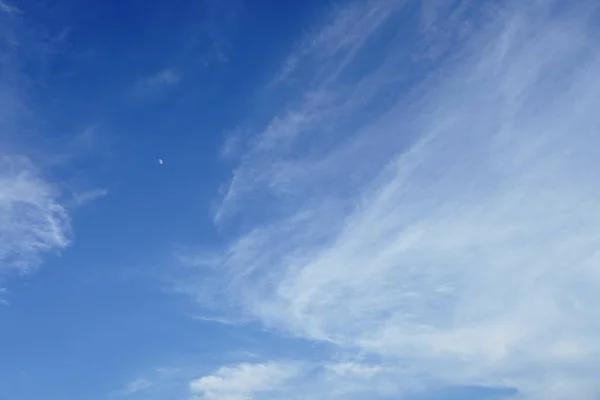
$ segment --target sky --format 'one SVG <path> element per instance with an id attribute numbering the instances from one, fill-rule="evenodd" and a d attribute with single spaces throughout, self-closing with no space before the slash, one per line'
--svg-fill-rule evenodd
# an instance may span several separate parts
<path id="1" fill-rule="evenodd" d="M 26 400 L 321 400 L 595 400 L 600 398 L 600 187 L 597 183 L 600 141 L 600 3 L 592 0 L 428 0 L 232 1 L 202 0 L 144 1 L 0 0 L 0 398 Z"/>

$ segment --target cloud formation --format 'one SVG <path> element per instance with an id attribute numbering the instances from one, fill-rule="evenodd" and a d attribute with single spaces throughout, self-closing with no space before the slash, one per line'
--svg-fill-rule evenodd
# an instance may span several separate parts
<path id="1" fill-rule="evenodd" d="M 24 272 L 39 264 L 41 255 L 46 252 L 56 251 L 66 247 L 70 241 L 70 222 L 67 211 L 59 202 L 57 189 L 43 179 L 26 157 L 0 155 L 0 270 L 15 269 Z"/>
<path id="2" fill-rule="evenodd" d="M 190 387 L 191 392 L 195 395 L 191 399 L 220 400 L 245 400 L 252 399 L 255 393 L 260 393 L 273 392 L 282 389 L 283 385 L 299 373 L 299 369 L 294 365 L 282 363 L 268 363 L 266 364 L 241 364 L 234 366 L 222 367 L 213 374 L 202 377 L 191 382 Z"/>
<path id="3" fill-rule="evenodd" d="M 237 305 L 244 316 L 258 320 L 267 327 L 305 339 L 330 343 L 345 351 L 366 354 L 397 366 L 410 362 L 402 381 L 389 381 L 397 394 L 424 384 L 506 386 L 516 387 L 523 399 L 596 399 L 600 389 L 593 372 L 600 368 L 600 316 L 595 304 L 599 301 L 600 190 L 595 183 L 598 168 L 600 89 L 600 50 L 590 15 L 598 15 L 594 1 L 569 7 L 554 1 L 479 5 L 460 3 L 460 20 L 442 10 L 408 26 L 396 23 L 410 12 L 400 1 L 376 1 L 349 6 L 291 55 L 274 82 L 275 90 L 299 81 L 302 88 L 254 139 L 237 167 L 216 217 L 218 224 L 226 220 L 249 228 L 231 240 L 216 270 L 222 272 L 222 285 L 229 289 L 222 302 Z M 210 291 L 210 287 L 199 284 L 198 292 Z"/>
<path id="4" fill-rule="evenodd" d="M 44 56 L 36 52 L 49 46 L 42 42 L 39 46 L 33 45 L 35 35 L 31 35 L 14 7 L 1 2 L 1 8 L 8 13 L 1 16 L 0 45 L 0 274 L 9 271 L 25 272 L 40 264 L 42 254 L 60 251 L 70 243 L 71 233 L 70 221 L 67 210 L 60 200 L 60 189 L 50 182 L 33 160 L 25 154 L 22 136 L 28 136 L 30 132 L 25 128 L 24 119 L 29 123 L 35 116 L 27 108 L 28 78 L 20 68 L 24 59 L 33 63 Z"/>
<path id="5" fill-rule="evenodd" d="M 124 389 L 116 393 L 116 395 L 121 396 L 129 396 L 142 391 L 151 387 L 153 384 L 152 382 L 145 379 L 136 379 L 128 384 Z"/>
<path id="6" fill-rule="evenodd" d="M 74 205 L 84 205 L 95 200 L 102 198 L 108 195 L 108 191 L 104 189 L 95 189 L 87 191 L 80 193 L 74 193 Z"/>

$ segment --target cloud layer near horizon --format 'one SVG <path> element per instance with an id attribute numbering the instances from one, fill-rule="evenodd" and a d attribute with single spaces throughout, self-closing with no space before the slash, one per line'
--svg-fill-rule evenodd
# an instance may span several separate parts
<path id="1" fill-rule="evenodd" d="M 221 285 L 197 283 L 196 292 L 208 292 L 239 309 L 241 316 L 304 339 L 332 343 L 344 351 L 377 357 L 403 371 L 403 382 L 390 381 L 397 394 L 427 381 L 445 385 L 505 385 L 517 388 L 524 399 L 592 399 L 600 394 L 593 372 L 599 368 L 600 332 L 599 298 L 600 190 L 594 179 L 598 168 L 600 89 L 600 49 L 589 17 L 598 11 L 591 1 L 568 7 L 552 1 L 491 6 L 455 2 L 454 7 L 423 8 L 421 21 L 408 35 L 396 22 L 406 12 L 402 2 L 379 1 L 355 4 L 337 12 L 332 22 L 313 35 L 292 54 L 269 90 L 300 87 L 290 101 L 249 143 L 214 219 L 226 227 L 238 222 L 247 228 L 231 242 L 212 273 Z M 214 294 L 214 286 L 227 288 Z"/>

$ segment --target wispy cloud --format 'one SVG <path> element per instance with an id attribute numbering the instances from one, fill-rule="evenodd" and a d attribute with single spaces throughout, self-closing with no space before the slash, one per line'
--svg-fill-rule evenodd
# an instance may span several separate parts
<path id="1" fill-rule="evenodd" d="M 62 45 L 52 34 L 42 38 L 37 34 L 37 30 L 29 26 L 27 20 L 16 15 L 17 10 L 6 3 L 1 3 L 1 9 L 9 14 L 1 15 L 0 45 L 0 275 L 9 271 L 27 272 L 39 265 L 44 254 L 59 252 L 71 243 L 71 227 L 69 215 L 63 200 L 63 188 L 53 183 L 49 171 L 33 149 L 37 143 L 32 145 L 28 139 L 33 138 L 33 142 L 44 142 L 46 138 L 40 138 L 39 133 L 28 129 L 33 121 L 37 122 L 35 113 L 27 106 L 31 87 L 28 83 L 33 77 L 23 69 L 24 63 L 30 66 L 26 71 L 37 71 L 37 62 L 44 64 Z"/>
<path id="2" fill-rule="evenodd" d="M 21 12 L 18 8 L 7 3 L 3 1 L 0 1 L 0 12 L 4 12 L 10 14 L 20 13 Z"/>
<path id="3" fill-rule="evenodd" d="M 75 153 L 79 153 L 88 152 L 92 150 L 98 146 L 100 140 L 99 137 L 99 124 L 95 124 L 85 128 L 84 130 L 73 137 L 69 142 L 67 146 L 71 152 Z"/>
<path id="4" fill-rule="evenodd" d="M 461 16 L 476 15 L 477 19 L 450 24 L 444 34 L 461 42 L 443 38 L 448 57 L 424 60 L 410 56 L 443 44 L 422 39 L 424 22 L 418 20 L 415 27 L 395 23 L 410 12 L 395 1 L 374 1 L 342 10 L 336 19 L 291 57 L 274 85 L 289 84 L 298 78 L 303 89 L 253 140 L 253 147 L 243 156 L 215 219 L 239 221 L 251 229 L 232 239 L 219 265 L 229 296 L 243 314 L 261 321 L 264 325 L 305 339 L 329 342 L 347 351 L 381 357 L 399 366 L 409 361 L 408 380 L 388 382 L 397 393 L 406 389 L 406 382 L 434 382 L 441 385 L 509 385 L 517 388 L 523 398 L 597 398 L 600 388 L 593 373 L 600 367 L 600 315 L 596 306 L 600 289 L 599 259 L 600 189 L 594 184 L 598 167 L 600 90 L 600 49 L 595 38 L 598 32 L 587 16 L 599 11 L 593 1 L 557 14 L 557 2 L 479 4 Z M 431 21 L 444 21 L 443 9 Z M 197 291 L 211 290 L 200 283 Z"/>
<path id="5" fill-rule="evenodd" d="M 39 264 L 42 254 L 61 250 L 70 243 L 70 221 L 67 211 L 60 201 L 60 190 L 48 180 L 32 159 L 19 150 L 22 146 L 16 145 L 23 131 L 21 124 L 25 114 L 29 120 L 33 117 L 27 110 L 26 100 L 27 96 L 26 84 L 27 78 L 19 67 L 25 52 L 32 63 L 39 54 L 35 51 L 28 53 L 29 47 L 38 50 L 47 46 L 33 46 L 30 42 L 36 41 L 27 35 L 29 41 L 20 43 L 21 36 L 28 30 L 14 14 L 15 9 L 2 2 L 2 9 L 11 13 L 3 18 L 0 33 L 0 41 L 4 44 L 0 49 L 0 273 L 12 270 L 26 272 Z"/>
<path id="6" fill-rule="evenodd" d="M 8 294 L 8 290 L 5 288 L 0 287 L 0 305 L 5 306 L 11 305 L 10 304 L 4 297 Z"/>
<path id="7" fill-rule="evenodd" d="M 108 191 L 104 189 L 95 189 L 87 191 L 80 193 L 75 193 L 73 198 L 74 204 L 78 206 L 83 205 L 106 196 L 108 195 Z"/>
<path id="8" fill-rule="evenodd" d="M 358 363 L 354 362 L 343 362 L 327 365 L 326 370 L 336 375 L 341 376 L 350 376 L 354 378 L 358 377 L 361 378 L 370 378 L 377 374 L 381 372 L 383 368 L 379 365 L 371 365 Z"/>
<path id="9" fill-rule="evenodd" d="M 213 374 L 205 376 L 195 380 L 190 383 L 190 389 L 193 394 L 192 399 L 219 400 L 245 400 L 254 398 L 253 394 L 262 393 L 275 392 L 282 389 L 283 385 L 299 373 L 298 367 L 290 364 L 272 362 L 267 364 L 241 364 L 229 367 L 222 367 Z"/>
<path id="10" fill-rule="evenodd" d="M 15 268 L 23 272 L 37 265 L 40 261 L 41 254 L 66 248 L 70 241 L 70 221 L 66 210 L 59 202 L 57 189 L 43 178 L 27 158 L 23 157 L 0 155 L 0 269 Z"/>
<path id="11" fill-rule="evenodd" d="M 247 136 L 249 136 L 249 132 L 243 131 L 239 129 L 225 135 L 225 139 L 220 151 L 220 156 L 222 160 L 228 161 L 235 160 L 241 153 L 242 155 L 245 145 L 245 141 L 247 140 Z"/>
<path id="12" fill-rule="evenodd" d="M 115 393 L 115 395 L 120 396 L 129 396 L 147 389 L 154 385 L 153 383 L 145 379 L 137 379 L 127 384 L 125 388 Z"/>
<path id="13" fill-rule="evenodd" d="M 171 68 L 167 68 L 153 74 L 137 80 L 134 84 L 130 91 L 129 96 L 134 99 L 139 101 L 151 99 L 164 93 L 168 89 L 177 85 L 181 82 L 182 76 L 175 70 Z"/>
<path id="14" fill-rule="evenodd" d="M 165 85 L 174 85 L 180 82 L 181 78 L 176 72 L 171 69 L 166 69 L 161 71 L 156 74 L 146 78 L 142 80 L 141 84 L 149 87 L 153 87 Z"/>

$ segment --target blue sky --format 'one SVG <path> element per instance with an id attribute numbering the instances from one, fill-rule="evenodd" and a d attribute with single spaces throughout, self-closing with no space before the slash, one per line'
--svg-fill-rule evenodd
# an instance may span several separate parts
<path id="1" fill-rule="evenodd" d="M 162 2 L 0 0 L 0 399 L 258 400 L 283 399 L 523 400 L 599 398 L 600 340 L 599 205 L 600 85 L 599 6 L 593 1 L 444 1 L 388 0 L 319 2 L 182 0 Z"/>

